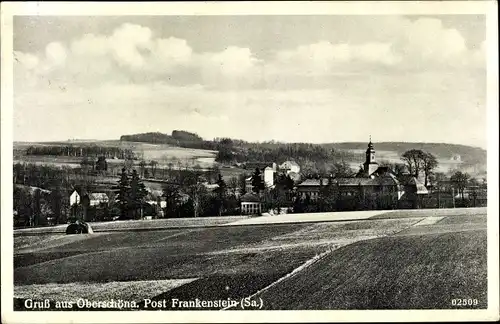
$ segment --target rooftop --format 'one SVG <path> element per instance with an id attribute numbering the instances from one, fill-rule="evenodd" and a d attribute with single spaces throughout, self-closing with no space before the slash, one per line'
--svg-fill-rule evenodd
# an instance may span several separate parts
<path id="1" fill-rule="evenodd" d="M 240 197 L 242 203 L 243 202 L 260 202 L 260 200 L 258 196 L 252 193 L 247 193 Z"/>
<path id="2" fill-rule="evenodd" d="M 390 177 L 377 177 L 372 179 L 370 178 L 336 178 L 332 179 L 332 184 L 342 186 L 353 186 L 357 185 L 366 186 L 395 185 L 399 184 L 397 180 Z M 307 179 L 299 184 L 298 187 L 309 186 L 320 186 L 320 179 Z M 327 178 L 322 178 L 322 185 L 327 185 L 330 179 Z"/>
<path id="3" fill-rule="evenodd" d="M 90 199 L 93 200 L 107 200 L 109 199 L 107 195 L 104 193 L 90 193 L 89 196 Z"/>

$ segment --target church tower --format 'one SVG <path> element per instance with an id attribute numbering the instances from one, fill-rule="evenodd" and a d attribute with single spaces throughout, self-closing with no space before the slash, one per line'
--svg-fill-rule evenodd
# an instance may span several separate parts
<path id="1" fill-rule="evenodd" d="M 366 157 L 364 165 L 364 171 L 366 175 L 366 176 L 370 176 L 378 169 L 378 165 L 375 159 L 375 152 L 371 139 L 371 135 L 370 138 L 370 143 L 369 141 L 368 147 L 366 151 Z"/>

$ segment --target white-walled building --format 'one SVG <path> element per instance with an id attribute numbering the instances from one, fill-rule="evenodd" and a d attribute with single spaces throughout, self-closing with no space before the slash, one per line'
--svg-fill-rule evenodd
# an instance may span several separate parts
<path id="1" fill-rule="evenodd" d="M 75 205 L 80 204 L 81 200 L 81 196 L 80 195 L 77 191 L 78 190 L 74 190 L 72 194 L 71 194 L 69 198 L 70 200 L 70 206 L 77 204 Z"/>
<path id="2" fill-rule="evenodd" d="M 106 193 L 88 193 L 86 190 L 82 189 L 77 189 L 73 191 L 73 192 L 70 196 L 70 206 L 77 205 L 82 203 L 82 198 L 86 198 L 89 202 L 89 206 L 97 206 L 101 204 L 102 203 L 107 203 L 109 202 L 109 198 Z"/>
<path id="3" fill-rule="evenodd" d="M 274 184 L 274 175 L 276 171 L 276 165 L 277 164 L 273 163 L 273 167 L 269 166 L 264 169 L 264 175 L 263 180 L 265 184 L 266 187 L 272 187 Z"/>
<path id="4" fill-rule="evenodd" d="M 275 174 L 278 168 L 276 163 L 256 162 L 246 163 L 246 169 L 254 174 L 256 168 L 258 168 L 261 173 L 262 180 L 267 188 L 274 186 L 274 182 Z M 246 192 L 251 192 L 253 187 L 252 184 L 252 178 L 251 176 L 246 179 L 246 184 L 245 186 Z"/>
<path id="5" fill-rule="evenodd" d="M 294 161 L 284 161 L 279 167 L 279 169 L 285 171 L 285 172 L 287 175 L 292 172 L 297 174 L 300 173 L 300 166 Z"/>

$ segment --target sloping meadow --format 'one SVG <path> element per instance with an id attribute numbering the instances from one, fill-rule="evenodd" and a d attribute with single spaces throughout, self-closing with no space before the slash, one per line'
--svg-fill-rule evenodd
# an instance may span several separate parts
<path id="1" fill-rule="evenodd" d="M 154 301 L 203 299 L 208 300 L 228 299 L 237 301 L 259 292 L 265 309 L 364 309 L 449 307 L 448 300 L 443 301 L 445 292 L 456 297 L 469 296 L 478 300 L 478 307 L 484 306 L 485 268 L 485 235 L 480 231 L 462 232 L 463 223 L 451 220 L 452 232 L 420 231 L 440 224 L 415 226 L 429 215 L 407 217 L 403 215 L 394 219 L 373 219 L 319 223 L 251 225 L 188 229 L 155 230 L 140 232 L 100 233 L 56 245 L 53 238 L 46 237 L 35 250 L 26 240 L 19 243 L 25 253 L 16 254 L 17 264 L 14 273 L 16 309 L 24 310 L 22 301 L 31 296 L 41 298 L 46 294 L 47 298 L 58 299 L 58 287 L 112 284 L 117 298 L 138 300 L 133 287 L 142 287 L 141 298 L 148 298 Z M 60 289 L 65 298 L 82 298 L 86 296 L 77 289 Z M 157 281 L 164 283 L 162 290 L 152 289 L 149 283 Z M 138 309 L 155 310 L 139 300 Z M 167 303 L 162 309 L 178 309 Z M 418 233 L 408 234 L 416 228 L 420 228 Z M 209 309 L 222 309 L 219 304 Z M 188 309 L 201 309 L 195 305 Z M 448 219 L 440 217 L 440 223 Z"/>

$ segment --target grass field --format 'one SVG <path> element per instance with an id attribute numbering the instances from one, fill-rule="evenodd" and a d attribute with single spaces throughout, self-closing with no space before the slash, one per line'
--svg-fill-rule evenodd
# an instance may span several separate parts
<path id="1" fill-rule="evenodd" d="M 477 308 L 486 308 L 487 295 L 486 238 L 486 231 L 472 231 L 466 232 L 409 236 L 389 237 L 356 243 L 337 250 L 320 262 L 283 284 L 273 287 L 259 296 L 264 300 L 265 309 L 432 309 L 452 309 L 452 298 L 473 298 L 479 301 Z"/>
<path id="2" fill-rule="evenodd" d="M 77 157 L 51 156 L 29 156 L 25 155 L 25 149 L 29 146 L 59 145 L 63 146 L 68 145 L 97 145 L 119 147 L 125 149 L 130 149 L 137 154 L 143 157 L 146 161 L 155 160 L 161 165 L 166 165 L 169 163 L 175 163 L 178 161 L 196 163 L 203 167 L 209 167 L 213 164 L 217 152 L 209 150 L 184 148 L 163 144 L 154 144 L 134 142 L 130 142 L 115 140 L 107 141 L 88 141 L 70 142 L 32 143 L 18 142 L 14 143 L 14 160 L 35 163 L 46 163 L 59 165 L 64 164 L 72 165 L 80 163 L 81 158 Z M 115 160 L 109 159 L 109 163 L 122 163 L 122 160 Z"/>
<path id="3" fill-rule="evenodd" d="M 124 231 L 135 231 L 170 228 L 199 227 L 214 226 L 234 222 L 248 218 L 248 216 L 216 216 L 212 217 L 188 218 L 157 219 L 151 220 L 132 220 L 108 222 L 90 222 L 91 226 L 94 232 Z M 14 231 L 15 237 L 24 235 L 58 233 L 64 233 L 67 226 L 67 224 L 48 227 L 29 228 L 16 230 Z"/>
<path id="4" fill-rule="evenodd" d="M 30 297 L 43 298 L 45 289 L 51 300 L 57 300 L 62 293 L 65 298 L 78 298 L 85 295 L 80 292 L 87 284 L 95 291 L 100 283 L 112 285 L 121 298 L 136 298 L 135 291 L 154 300 L 178 298 L 182 300 L 197 298 L 209 300 L 230 298 L 236 300 L 256 294 L 264 300 L 264 309 L 401 309 L 452 308 L 451 298 L 475 298 L 479 303 L 471 308 L 484 308 L 486 299 L 486 252 L 485 209 L 475 209 L 467 212 L 461 210 L 426 213 L 407 211 L 395 211 L 380 219 L 372 218 L 362 220 L 289 224 L 271 223 L 259 225 L 223 226 L 208 228 L 183 228 L 134 232 L 105 232 L 73 237 L 62 235 L 15 236 L 14 276 L 16 309 L 22 310 L 22 300 Z M 163 289 L 153 289 L 150 283 L 157 281 Z M 440 221 L 434 222 L 422 222 L 429 219 Z"/>

